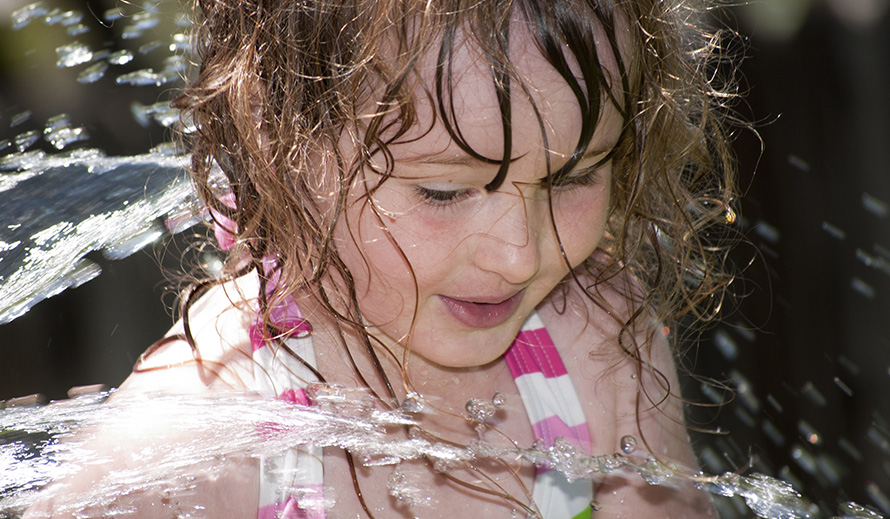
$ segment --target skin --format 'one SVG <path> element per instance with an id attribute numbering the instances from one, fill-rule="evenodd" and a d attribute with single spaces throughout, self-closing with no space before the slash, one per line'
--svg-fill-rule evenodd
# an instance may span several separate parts
<path id="1" fill-rule="evenodd" d="M 598 285 L 599 305 L 566 278 L 570 270 L 595 253 L 608 217 L 610 164 L 606 164 L 578 183 L 554 187 L 550 197 L 543 183 L 549 158 L 551 171 L 560 167 L 575 147 L 581 123 L 576 102 L 568 88 L 534 48 L 525 32 L 517 29 L 511 38 L 511 52 L 543 117 L 548 149 L 528 99 L 513 92 L 514 158 L 505 183 L 492 193 L 483 187 L 493 178 L 497 167 L 478 163 L 456 148 L 440 125 L 412 134 L 391 149 L 396 160 L 394 176 L 375 189 L 380 179 L 371 170 L 351 188 L 349 208 L 334 233 L 340 256 L 355 277 L 360 307 L 374 338 L 394 355 L 383 355 L 383 368 L 394 381 L 409 376 L 404 387 L 395 387 L 401 399 L 412 388 L 427 396 L 427 404 L 441 412 L 423 416 L 423 425 L 444 439 L 467 444 L 478 433 L 460 417 L 466 399 L 502 392 L 509 402 L 497 430 L 484 433 L 493 443 L 531 445 L 531 426 L 502 356 L 528 314 L 536 309 L 559 349 L 585 409 L 595 453 L 615 452 L 623 435 L 644 433 L 652 452 L 695 470 L 696 463 L 686 435 L 679 399 L 670 397 L 657 409 L 636 403 L 641 385 L 650 388 L 656 401 L 664 394 L 664 382 L 679 388 L 668 344 L 644 316 L 629 337 L 647 345 L 643 357 L 663 378 L 629 360 L 618 348 L 619 325 L 633 313 L 632 305 L 610 286 Z M 253 377 L 247 328 L 253 317 L 242 303 L 258 292 L 255 278 L 248 277 L 212 290 L 192 308 L 190 318 L 205 365 L 197 365 L 184 342 L 171 342 L 150 357 L 144 367 L 164 368 L 131 375 L 114 398 L 149 391 L 204 395 L 246 390 Z M 423 462 L 403 462 L 401 469 L 419 488 L 433 489 L 431 502 L 408 510 L 390 499 L 385 483 L 392 468 L 359 468 L 358 479 L 369 506 L 378 517 L 514 517 L 514 504 L 470 492 L 437 474 Z M 694 518 L 716 517 L 708 496 L 694 490 L 651 487 L 637 476 L 608 478 L 596 486 L 597 518 Z M 498 158 L 502 148 L 501 122 L 488 72 L 469 46 L 460 46 L 456 55 L 456 109 L 465 138 L 483 155 Z M 196 493 L 176 506 L 205 505 L 207 517 L 253 517 L 257 506 L 257 467 L 252 458 L 227 459 L 220 478 L 198 478 Z M 165 443 L 177 441 L 175 424 L 160 418 L 131 429 L 100 430 L 92 445 L 111 458 L 107 466 L 88 468 L 69 478 L 72 493 L 88 488 L 108 469 L 133 466 L 133 454 L 150 445 L 162 453 Z M 297 303 L 311 323 L 319 370 L 332 382 L 353 386 L 359 383 L 340 346 L 331 319 L 305 294 L 297 293 Z M 336 500 L 327 517 L 363 517 L 341 449 L 325 449 L 325 496 Z M 443 297 L 461 301 L 494 303 L 517 297 L 506 316 L 491 327 L 468 326 L 453 314 Z M 596 163 L 613 145 L 623 124 L 614 109 L 606 104 L 588 155 L 576 168 L 580 171 Z M 508 493 L 522 500 L 534 477 L 533 467 L 485 466 L 488 475 Z M 171 505 L 155 493 L 121 495 L 119 501 L 139 507 L 138 517 L 170 517 Z M 25 517 L 72 517 L 60 511 L 65 495 L 33 507 Z M 429 83 L 432 69 L 428 60 L 418 66 L 418 80 Z M 480 479 L 474 471 L 458 468 L 452 474 L 470 482 Z M 418 105 L 419 120 L 429 120 L 432 107 L 422 101 Z M 374 372 L 367 359 L 359 355 L 355 359 L 363 373 Z M 347 332 L 347 345 L 360 352 L 358 337 Z M 557 233 L 563 245 L 568 265 L 558 249 Z M 406 372 L 395 359 L 405 360 Z"/>
<path id="2" fill-rule="evenodd" d="M 369 196 L 368 187 L 378 184 L 380 176 L 368 170 L 351 191 L 351 201 L 345 217 L 335 231 L 340 256 L 358 281 L 358 302 L 366 320 L 374 325 L 373 335 L 396 352 L 404 346 L 425 360 L 449 368 L 481 366 L 501 357 L 528 315 L 576 265 L 591 255 L 603 236 L 608 212 L 610 164 L 586 173 L 616 143 L 623 124 L 614 107 L 607 105 L 589 154 L 575 167 L 580 179 L 553 188 L 551 198 L 544 183 L 548 164 L 553 172 L 562 167 L 575 148 L 582 127 L 577 103 L 570 89 L 524 36 L 513 43 L 517 69 L 526 76 L 533 100 L 543 118 L 549 150 L 544 148 L 542 134 L 530 103 L 520 92 L 513 95 L 513 159 L 505 182 L 493 193 L 484 188 L 494 177 L 499 166 L 480 162 L 459 149 L 440 123 L 428 130 L 416 127 L 390 149 L 395 163 L 394 174 Z M 501 122 L 489 69 L 468 45 L 459 46 L 455 56 L 455 109 L 462 133 L 477 152 L 487 157 L 500 157 L 503 152 Z M 516 308 L 497 326 L 478 328 L 461 323 L 449 309 L 446 297 L 466 302 L 496 303 L 517 296 Z M 418 94 L 418 120 L 433 120 L 434 108 L 426 98 Z M 419 79 L 429 86 L 433 80 L 433 63 L 425 62 L 419 66 Z M 561 238 L 569 264 L 561 257 L 556 232 Z"/>

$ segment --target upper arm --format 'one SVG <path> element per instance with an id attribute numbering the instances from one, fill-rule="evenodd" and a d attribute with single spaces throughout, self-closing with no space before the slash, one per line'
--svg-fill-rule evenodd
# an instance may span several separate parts
<path id="1" fill-rule="evenodd" d="M 169 395 L 174 405 L 180 396 L 184 404 L 191 397 L 204 397 L 227 392 L 249 390 L 252 376 L 249 338 L 246 331 L 250 315 L 235 308 L 223 293 L 210 293 L 211 298 L 198 301 L 190 314 L 193 333 L 199 347 L 197 356 L 185 340 L 172 340 L 159 347 L 138 364 L 134 372 L 96 413 L 99 421 L 88 428 L 81 428 L 62 446 L 69 473 L 43 490 L 37 504 L 27 511 L 25 518 L 107 517 L 116 515 L 112 510 L 134 510 L 136 518 L 148 518 L 193 515 L 218 518 L 255 516 L 258 499 L 258 460 L 247 455 L 214 455 L 210 450 L 198 456 L 202 449 L 220 440 L 213 437 L 215 431 L 183 427 L 182 412 L 173 405 L 155 405 L 156 395 Z M 169 332 L 171 337 L 181 332 L 180 323 Z"/>
<path id="2" fill-rule="evenodd" d="M 147 519 L 189 516 L 245 518 L 255 515 L 258 501 L 258 461 L 248 456 L 197 456 L 204 442 L 212 440 L 185 433 L 178 428 L 174 417 L 154 409 L 121 406 L 112 402 L 103 409 L 106 422 L 88 429 L 81 429 L 61 446 L 68 472 L 65 477 L 52 483 L 40 493 L 37 504 L 26 512 L 24 519 L 131 516 L 140 519 Z"/>

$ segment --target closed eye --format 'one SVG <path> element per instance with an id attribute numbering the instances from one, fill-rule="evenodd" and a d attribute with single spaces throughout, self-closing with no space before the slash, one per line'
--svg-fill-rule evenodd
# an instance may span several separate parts
<path id="1" fill-rule="evenodd" d="M 583 187 L 596 185 L 601 181 L 601 177 L 600 173 L 604 164 L 597 164 L 588 168 L 567 173 L 550 179 L 550 184 L 553 189 L 569 189 L 573 187 Z"/>
<path id="2" fill-rule="evenodd" d="M 464 189 L 446 190 L 434 189 L 418 185 L 414 185 L 414 190 L 420 198 L 424 202 L 434 206 L 445 206 L 462 201 L 473 193 L 473 189 Z"/>

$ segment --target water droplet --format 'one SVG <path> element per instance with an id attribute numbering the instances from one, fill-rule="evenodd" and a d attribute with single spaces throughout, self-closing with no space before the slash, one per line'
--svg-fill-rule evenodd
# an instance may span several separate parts
<path id="1" fill-rule="evenodd" d="M 788 163 L 794 167 L 804 172 L 809 172 L 811 168 L 809 163 L 804 160 L 796 155 L 792 154 L 789 154 L 788 159 Z"/>
<path id="2" fill-rule="evenodd" d="M 651 485 L 665 485 L 675 474 L 667 467 L 659 462 L 653 457 L 649 456 L 643 464 L 636 467 L 641 477 Z"/>
<path id="3" fill-rule="evenodd" d="M 862 455 L 858 448 L 854 445 L 847 439 L 842 436 L 838 442 L 838 446 L 851 458 L 858 463 L 861 463 L 863 459 Z"/>
<path id="4" fill-rule="evenodd" d="M 777 243 L 780 239 L 780 231 L 772 225 L 764 221 L 760 221 L 755 224 L 754 231 L 765 240 L 770 243 L 773 244 Z"/>
<path id="5" fill-rule="evenodd" d="M 450 471 L 454 467 L 454 463 L 450 461 L 443 458 L 437 458 L 433 463 L 433 470 L 437 472 L 444 473 Z"/>
<path id="6" fill-rule="evenodd" d="M 141 126 L 148 126 L 150 119 L 154 120 L 163 126 L 170 127 L 180 121 L 180 112 L 172 107 L 166 102 L 161 102 L 146 106 L 134 101 L 131 105 L 131 111 L 134 117 Z"/>
<path id="7" fill-rule="evenodd" d="M 620 447 L 622 451 L 626 454 L 631 454 L 636 451 L 637 441 L 632 435 L 626 435 L 621 438 L 620 443 Z"/>
<path id="8" fill-rule="evenodd" d="M 506 396 L 500 392 L 496 392 L 492 398 L 492 403 L 496 408 L 500 408 L 506 404 L 507 400 Z"/>
<path id="9" fill-rule="evenodd" d="M 847 234 L 841 229 L 824 220 L 822 224 L 822 229 L 831 236 L 836 239 L 840 240 L 844 240 Z"/>
<path id="10" fill-rule="evenodd" d="M 109 23 L 117 20 L 123 18 L 124 14 L 122 9 L 119 7 L 115 8 L 109 9 L 104 12 L 102 17 L 105 22 Z"/>
<path id="11" fill-rule="evenodd" d="M 191 44 L 189 39 L 187 35 L 180 33 L 178 33 L 173 35 L 172 43 L 169 46 L 169 50 L 172 52 L 178 52 L 187 51 L 191 48 Z"/>
<path id="12" fill-rule="evenodd" d="M 68 35 L 73 36 L 77 36 L 85 33 L 89 31 L 88 27 L 80 23 L 78 23 L 68 27 L 66 31 Z"/>
<path id="13" fill-rule="evenodd" d="M 108 63 L 115 65 L 122 65 L 128 63 L 134 59 L 134 54 L 129 50 L 124 49 L 110 54 L 107 59 Z"/>
<path id="14" fill-rule="evenodd" d="M 210 275 L 213 276 L 220 275 L 224 268 L 224 261 L 217 255 L 206 251 L 201 258 L 201 268 Z"/>
<path id="15" fill-rule="evenodd" d="M 869 284 L 858 277 L 854 277 L 851 281 L 851 288 L 858 293 L 863 296 L 870 300 L 875 298 L 876 292 L 875 288 Z"/>
<path id="16" fill-rule="evenodd" d="M 853 397 L 853 390 L 845 383 L 839 377 L 835 376 L 834 378 L 834 382 L 848 397 Z"/>
<path id="17" fill-rule="evenodd" d="M 19 152 L 24 152 L 34 144 L 40 138 L 40 134 L 35 130 L 30 130 L 32 131 L 25 132 L 16 136 L 15 139 L 16 148 L 17 148 Z"/>
<path id="18" fill-rule="evenodd" d="M 144 11 L 136 14 L 132 17 L 130 22 L 124 29 L 121 36 L 124 39 L 133 39 L 142 36 L 144 31 L 151 29 L 158 25 L 160 19 L 156 13 Z"/>
<path id="19" fill-rule="evenodd" d="M 401 404 L 401 408 L 404 412 L 411 413 L 421 413 L 425 408 L 425 404 L 421 395 L 417 393 L 413 392 L 408 394 Z"/>
<path id="20" fill-rule="evenodd" d="M 161 85 L 159 74 L 150 69 L 143 69 L 122 75 L 117 77 L 116 82 L 119 84 L 128 84 L 138 86 Z"/>
<path id="21" fill-rule="evenodd" d="M 470 398 L 465 405 L 465 409 L 472 421 L 481 423 L 486 421 L 493 417 L 497 409 L 491 401 L 475 398 Z"/>
<path id="22" fill-rule="evenodd" d="M 77 78 L 77 81 L 84 84 L 93 83 L 104 77 L 105 74 L 108 68 L 108 63 L 101 61 L 90 66 L 80 73 Z"/>
<path id="23" fill-rule="evenodd" d="M 821 436 L 818 432 L 810 423 L 805 420 L 800 420 L 798 423 L 798 431 L 805 441 L 813 445 L 817 445 L 821 444 L 822 440 Z"/>
<path id="24" fill-rule="evenodd" d="M 730 377 L 735 386 L 737 395 L 744 406 L 752 413 L 756 415 L 760 412 L 761 405 L 753 389 L 753 384 L 737 369 L 730 370 Z"/>
<path id="25" fill-rule="evenodd" d="M 728 360 L 733 361 L 738 357 L 738 347 L 736 341 L 730 336 L 728 332 L 722 329 L 718 329 L 714 334 L 713 340 L 714 344 L 724 357 Z"/>
<path id="26" fill-rule="evenodd" d="M 890 206 L 885 202 L 867 193 L 862 193 L 862 203 L 865 210 L 880 218 L 886 218 L 890 213 Z"/>
<path id="27" fill-rule="evenodd" d="M 883 516 L 878 513 L 855 503 L 850 502 L 842 505 L 840 511 L 841 515 L 836 519 L 883 519 Z"/>
<path id="28" fill-rule="evenodd" d="M 32 112 L 28 110 L 15 114 L 11 119 L 10 124 L 10 128 L 15 127 L 28 121 L 32 117 Z"/>
<path id="29" fill-rule="evenodd" d="M 601 510 L 602 506 L 598 501 L 594 500 L 592 500 L 589 505 L 591 509 L 592 510 L 596 512 Z"/>
<path id="30" fill-rule="evenodd" d="M 771 420 L 764 419 L 762 423 L 761 428 L 770 440 L 775 444 L 780 447 L 785 445 L 785 437 L 777 427 Z"/>
<path id="31" fill-rule="evenodd" d="M 824 396 L 816 387 L 811 381 L 807 381 L 804 385 L 801 390 L 802 393 L 809 398 L 812 403 L 819 407 L 826 407 L 828 403 L 826 398 Z"/>
<path id="32" fill-rule="evenodd" d="M 144 55 L 148 54 L 157 49 L 161 48 L 162 44 L 158 41 L 152 41 L 141 45 L 138 49 L 138 53 Z"/>
<path id="33" fill-rule="evenodd" d="M 797 444 L 791 449 L 791 456 L 798 465 L 800 467 L 807 473 L 812 475 L 816 473 L 818 468 L 817 461 L 813 454 L 804 448 L 803 445 Z"/>
<path id="34" fill-rule="evenodd" d="M 53 25 L 61 21 L 63 12 L 57 6 L 44 15 L 44 22 L 48 25 Z"/>
<path id="35" fill-rule="evenodd" d="M 35 19 L 46 15 L 49 11 L 42 2 L 35 2 L 13 12 L 11 16 L 12 24 L 14 30 L 20 29 L 28 25 Z"/>
<path id="36" fill-rule="evenodd" d="M 778 400 L 771 393 L 766 396 L 767 401 L 774 409 L 780 413 L 782 413 L 784 408 Z"/>
<path id="37" fill-rule="evenodd" d="M 57 67 L 62 68 L 70 68 L 88 62 L 93 59 L 93 54 L 86 45 L 78 42 L 74 42 L 58 47 L 56 50 L 58 56 Z"/>
<path id="38" fill-rule="evenodd" d="M 88 135 L 85 129 L 81 127 L 77 128 L 72 127 L 67 115 L 62 114 L 49 119 L 44 130 L 44 138 L 57 149 L 61 150 L 70 144 L 88 139 Z"/>

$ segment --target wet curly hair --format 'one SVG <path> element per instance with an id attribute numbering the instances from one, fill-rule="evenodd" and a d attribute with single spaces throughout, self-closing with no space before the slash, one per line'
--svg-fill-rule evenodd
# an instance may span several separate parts
<path id="1" fill-rule="evenodd" d="M 424 56 L 436 57 L 435 84 L 424 90 L 455 143 L 469 155 L 501 166 L 486 189 L 495 189 L 503 182 L 510 160 L 510 98 L 523 93 L 523 78 L 513 68 L 508 49 L 511 20 L 524 19 L 539 50 L 575 93 L 582 119 L 582 132 L 571 160 L 548 176 L 553 180 L 570 172 L 584 154 L 606 103 L 612 103 L 625 122 L 618 142 L 606 159 L 613 161 L 609 220 L 599 253 L 583 265 L 594 285 L 581 287 L 596 303 L 605 305 L 596 288 L 609 283 L 633 301 L 634 315 L 621 317 L 625 338 L 634 336 L 635 322 L 652 315 L 669 325 L 683 320 L 708 321 L 716 316 L 732 276 L 725 267 L 727 229 L 734 220 L 735 176 L 727 138 L 733 97 L 721 75 L 722 33 L 704 24 L 711 3 L 701 0 L 196 0 L 198 73 L 175 103 L 195 129 L 184 137 L 192 155 L 191 175 L 205 205 L 234 222 L 235 247 L 230 251 L 224 276 L 196 285 L 193 296 L 202 288 L 253 270 L 261 277 L 260 307 L 272 337 L 280 333 L 270 321 L 271 309 L 297 289 L 312 294 L 340 325 L 358 332 L 373 357 L 374 341 L 365 333 L 352 275 L 339 258 L 331 232 L 345 209 L 349 187 L 374 156 L 388 158 L 388 148 L 414 126 L 433 123 L 417 120 L 415 78 L 417 62 Z M 489 66 L 505 129 L 503 158 L 481 157 L 463 137 L 451 106 L 452 53 L 459 34 L 469 36 Z M 623 340 L 622 348 L 639 363 L 645 358 L 635 340 Z M 613 56 L 617 65 L 617 75 L 603 69 L 600 56 Z M 337 149 L 345 134 L 358 150 L 347 155 Z M 396 395 L 387 381 L 388 393 L 382 399 L 398 406 Z M 382 182 L 391 174 L 391 160 L 383 160 Z M 321 157 L 329 157 L 335 167 L 319 168 Z M 348 301 L 347 311 L 337 310 L 331 301 Z M 268 283 L 272 259 L 277 282 Z M 317 195 L 322 188 L 330 195 L 322 204 Z M 335 275 L 346 284 L 327 283 Z M 193 297 L 185 298 L 183 317 Z M 568 65 L 576 61 L 580 77 Z M 220 201 L 228 193 L 235 203 Z"/>
<path id="2" fill-rule="evenodd" d="M 513 14 L 527 20 L 538 48 L 576 93 L 584 125 L 573 158 L 551 177 L 567 173 L 578 161 L 594 132 L 603 103 L 613 102 L 625 121 L 624 131 L 608 159 L 614 161 L 609 226 L 601 247 L 609 261 L 588 261 L 593 278 L 605 282 L 627 272 L 644 294 L 639 306 L 653 309 L 657 318 L 669 323 L 689 314 L 707 321 L 720 309 L 723 290 L 731 278 L 724 270 L 721 230 L 734 219 L 735 179 L 726 135 L 727 103 L 733 97 L 718 78 L 715 58 L 720 56 L 721 33 L 701 28 L 707 2 L 686 0 L 355 0 L 351 1 L 197 0 L 198 27 L 196 37 L 199 73 L 175 103 L 197 128 L 187 139 L 192 156 L 192 176 L 205 205 L 234 221 L 238 247 L 230 254 L 229 275 L 244 270 L 245 261 L 264 276 L 263 258 L 275 258 L 282 280 L 268 298 L 277 301 L 298 287 L 312 287 L 324 303 L 323 281 L 335 269 L 345 280 L 352 278 L 338 258 L 331 230 L 343 211 L 348 186 L 373 155 L 387 154 L 387 147 L 417 123 L 411 74 L 423 53 L 437 54 L 436 84 L 429 94 L 456 144 L 479 159 L 450 113 L 451 59 L 456 32 L 465 29 L 490 65 L 508 134 L 511 89 L 521 91 L 522 79 L 514 72 L 506 46 Z M 318 155 L 334 150 L 336 179 L 320 178 Z M 352 132 L 358 151 L 350 162 L 336 150 L 343 132 Z M 600 45 L 617 60 L 619 77 L 610 79 L 597 57 Z M 333 208 L 319 206 L 316 195 L 321 182 L 332 185 Z M 487 187 L 494 190 L 502 182 L 510 161 L 500 161 L 500 172 Z M 580 81 L 568 67 L 565 48 L 580 64 Z M 234 194 L 234 207 L 221 202 L 221 188 Z M 629 40 L 629 52 L 619 52 L 618 37 Z M 594 34 L 601 26 L 608 41 L 598 43 Z M 358 315 L 340 315 L 347 321 L 360 322 Z M 213 175 L 217 164 L 226 180 Z"/>

